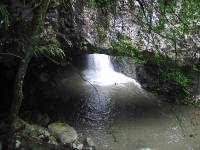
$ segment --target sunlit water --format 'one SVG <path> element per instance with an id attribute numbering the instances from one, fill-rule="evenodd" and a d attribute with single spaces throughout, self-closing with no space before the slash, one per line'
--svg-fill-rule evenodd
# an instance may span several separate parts
<path id="1" fill-rule="evenodd" d="M 199 109 L 189 106 L 185 106 L 166 103 L 161 101 L 156 97 L 142 89 L 136 81 L 113 71 L 112 64 L 104 61 L 105 55 L 100 55 L 96 58 L 91 58 L 91 55 L 88 56 L 89 67 L 83 71 L 83 76 L 87 78 L 88 82 L 76 72 L 70 71 L 63 71 L 54 77 L 58 86 L 56 89 L 47 87 L 48 95 L 49 99 L 53 99 L 55 104 L 51 104 L 49 101 L 45 104 L 46 108 L 50 109 L 53 114 L 57 114 L 60 116 L 63 114 L 65 121 L 75 127 L 79 134 L 80 140 L 86 137 L 91 137 L 96 144 L 97 150 L 168 150 L 200 150 L 200 113 Z M 54 110 L 49 108 L 54 106 Z M 98 61 L 105 62 L 103 64 Z M 111 77 L 116 75 L 119 77 Z"/>
<path id="2" fill-rule="evenodd" d="M 132 82 L 133 83 L 139 87 L 141 87 L 139 83 L 133 79 L 126 76 L 120 73 L 114 71 L 113 65 L 112 64 L 110 60 L 110 56 L 103 54 L 91 54 L 87 56 L 88 62 L 88 66 L 87 70 L 84 71 L 85 78 L 90 82 L 93 84 L 100 85 L 104 85 L 104 86 L 108 85 L 121 84 Z"/>

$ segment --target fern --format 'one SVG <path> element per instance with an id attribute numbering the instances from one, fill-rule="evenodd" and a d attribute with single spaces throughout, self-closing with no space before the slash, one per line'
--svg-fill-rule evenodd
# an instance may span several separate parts
<path id="1" fill-rule="evenodd" d="M 65 53 L 64 52 L 58 45 L 54 44 L 50 44 L 43 46 L 39 46 L 35 48 L 35 52 L 34 50 L 35 55 L 44 55 L 42 54 L 50 55 L 55 57 L 55 56 L 59 57 L 63 59 L 65 57 Z"/>

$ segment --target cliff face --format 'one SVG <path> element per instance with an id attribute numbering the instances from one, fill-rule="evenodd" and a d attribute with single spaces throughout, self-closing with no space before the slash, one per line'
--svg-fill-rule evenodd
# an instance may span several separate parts
<path id="1" fill-rule="evenodd" d="M 133 43 L 144 46 L 144 49 L 147 49 L 147 57 L 143 58 L 147 60 L 153 60 L 160 66 L 166 66 L 166 63 L 161 64 L 158 60 L 163 60 L 162 57 L 156 58 L 155 55 L 151 40 L 155 40 L 154 34 L 148 38 L 144 35 L 143 42 L 138 42 L 140 37 L 139 35 L 143 36 L 144 31 L 139 29 L 134 22 L 134 18 L 139 14 L 138 5 L 131 0 L 100 0 L 101 6 L 94 4 L 94 0 L 51 0 L 48 10 L 47 16 L 45 20 L 45 28 L 41 35 L 41 40 L 39 44 L 44 47 L 54 43 L 63 49 L 67 55 L 71 58 L 73 53 L 75 55 L 82 53 L 94 53 L 95 49 L 102 49 L 101 53 L 109 53 L 106 49 L 110 47 L 114 41 L 122 36 L 126 36 L 130 37 Z M 10 8 L 9 13 L 12 18 L 12 24 L 8 26 L 10 31 L 0 35 L 0 52 L 11 52 L 18 55 L 23 56 L 24 52 L 24 45 L 32 34 L 35 12 L 39 4 L 39 0 L 27 1 L 23 2 L 22 0 L 11 0 L 11 5 L 7 4 Z M 156 85 L 163 86 L 164 84 L 159 81 L 160 76 L 159 67 L 154 67 L 154 62 L 147 63 L 145 67 L 134 68 L 136 67 L 130 58 L 121 60 L 122 59 L 114 57 L 113 61 L 115 69 L 116 70 L 134 78 L 140 77 L 141 82 L 146 84 L 145 86 L 154 89 L 156 89 Z M 172 63 L 167 66 L 169 71 L 174 65 L 174 54 L 177 55 L 177 59 L 180 63 L 191 64 L 193 59 L 189 59 L 189 61 L 185 61 L 182 52 L 176 54 L 173 50 L 173 42 L 160 41 L 165 45 L 165 49 L 161 47 L 158 52 L 166 54 L 170 57 Z M 0 64 L 7 69 L 13 70 L 13 68 L 17 68 L 17 63 L 20 59 L 10 55 L 4 57 L 0 55 Z M 13 72 L 1 76 L 0 80 L 3 81 L 7 78 L 14 78 L 15 72 Z M 191 52 L 187 49 L 187 57 L 193 58 L 193 52 L 198 54 L 195 50 Z M 161 73 L 167 74 L 168 73 L 173 73 L 173 71 L 165 73 L 166 68 L 162 67 Z M 165 87 L 170 87 L 170 91 L 176 85 L 172 84 L 172 88 L 170 84 Z M 177 49 L 182 50 L 179 43 L 178 44 Z M 150 43 L 145 43 L 145 39 L 150 40 Z M 2 19 L 1 17 L 0 20 L 1 24 L 5 24 Z M 0 34 L 1 32 L 2 26 L 0 26 Z M 157 40 L 161 39 L 158 35 Z M 105 4 L 105 2 L 113 2 L 109 3 Z M 123 43 L 126 47 L 127 43 Z M 43 59 L 38 61 L 44 61 Z M 126 55 L 126 53 L 121 55 Z"/>
<path id="2" fill-rule="evenodd" d="M 135 10 L 133 6 L 126 0 L 121 0 L 115 3 L 112 10 L 92 6 L 90 3 L 83 0 L 67 0 L 60 2 L 57 0 L 52 0 L 47 16 L 46 27 L 46 32 L 51 31 L 48 35 L 52 38 L 52 33 L 56 33 L 57 37 L 59 37 L 63 47 L 67 48 L 68 47 L 73 47 L 77 49 L 82 49 L 86 50 L 88 48 L 84 45 L 91 45 L 95 47 L 105 48 L 109 47 L 114 40 L 118 38 L 122 35 L 129 36 L 134 41 L 136 41 L 137 27 L 134 23 L 133 16 Z"/>

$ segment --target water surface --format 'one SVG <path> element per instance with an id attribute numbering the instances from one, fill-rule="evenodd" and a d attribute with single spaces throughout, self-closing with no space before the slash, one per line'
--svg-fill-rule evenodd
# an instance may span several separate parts
<path id="1" fill-rule="evenodd" d="M 63 114 L 65 121 L 74 126 L 78 132 L 81 139 L 87 137 L 91 137 L 96 144 L 98 150 L 149 150 L 153 149 L 158 150 L 200 150 L 200 109 L 189 106 L 171 104 L 164 102 L 155 96 L 142 89 L 138 82 L 114 71 L 112 65 L 109 60 L 103 60 L 109 58 L 103 55 L 95 59 L 91 58 L 91 54 L 88 61 L 90 65 L 82 71 L 65 70 L 55 75 L 56 88 L 50 88 L 44 89 L 50 94 L 46 96 L 50 99 L 56 99 L 56 103 L 52 104 L 48 101 L 49 104 L 56 109 L 58 115 Z M 103 65 L 100 61 L 103 61 Z M 52 111 L 53 114 L 56 111 Z"/>

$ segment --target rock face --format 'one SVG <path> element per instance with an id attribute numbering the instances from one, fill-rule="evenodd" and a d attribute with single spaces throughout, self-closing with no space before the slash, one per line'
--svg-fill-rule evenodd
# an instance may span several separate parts
<path id="1" fill-rule="evenodd" d="M 47 18 L 45 25 L 46 29 L 45 32 L 45 36 L 47 39 L 51 39 L 56 36 L 60 38 L 61 44 L 64 48 L 70 48 L 74 47 L 74 50 L 81 49 L 85 49 L 84 45 L 91 45 L 97 47 L 106 48 L 110 46 L 113 41 L 121 36 L 129 36 L 133 41 L 137 40 L 138 27 L 134 23 L 133 15 L 137 10 L 137 5 L 126 0 L 121 0 L 117 1 L 112 5 L 113 9 L 109 8 L 103 8 L 95 6 L 95 7 L 91 6 L 90 2 L 83 0 L 68 0 L 60 2 L 57 0 L 52 0 L 48 11 Z"/>
<path id="2" fill-rule="evenodd" d="M 63 123 L 53 123 L 49 125 L 48 128 L 50 133 L 58 140 L 63 144 L 69 144 L 77 140 L 78 139 L 78 135 L 74 128 L 73 128 L 67 124 Z"/>
<path id="3" fill-rule="evenodd" d="M 139 81 L 144 89 L 151 89 L 155 88 L 155 85 L 157 85 L 158 80 L 154 79 L 147 71 L 145 67 L 146 66 L 141 66 L 143 65 L 139 66 L 136 68 L 136 73 L 138 81 Z"/>
<path id="4" fill-rule="evenodd" d="M 125 74 L 125 75 L 134 79 L 137 79 L 136 72 L 137 66 L 134 61 L 133 58 L 121 56 L 113 56 L 111 59 L 112 62 L 114 67 L 114 70 L 121 73 Z"/>

